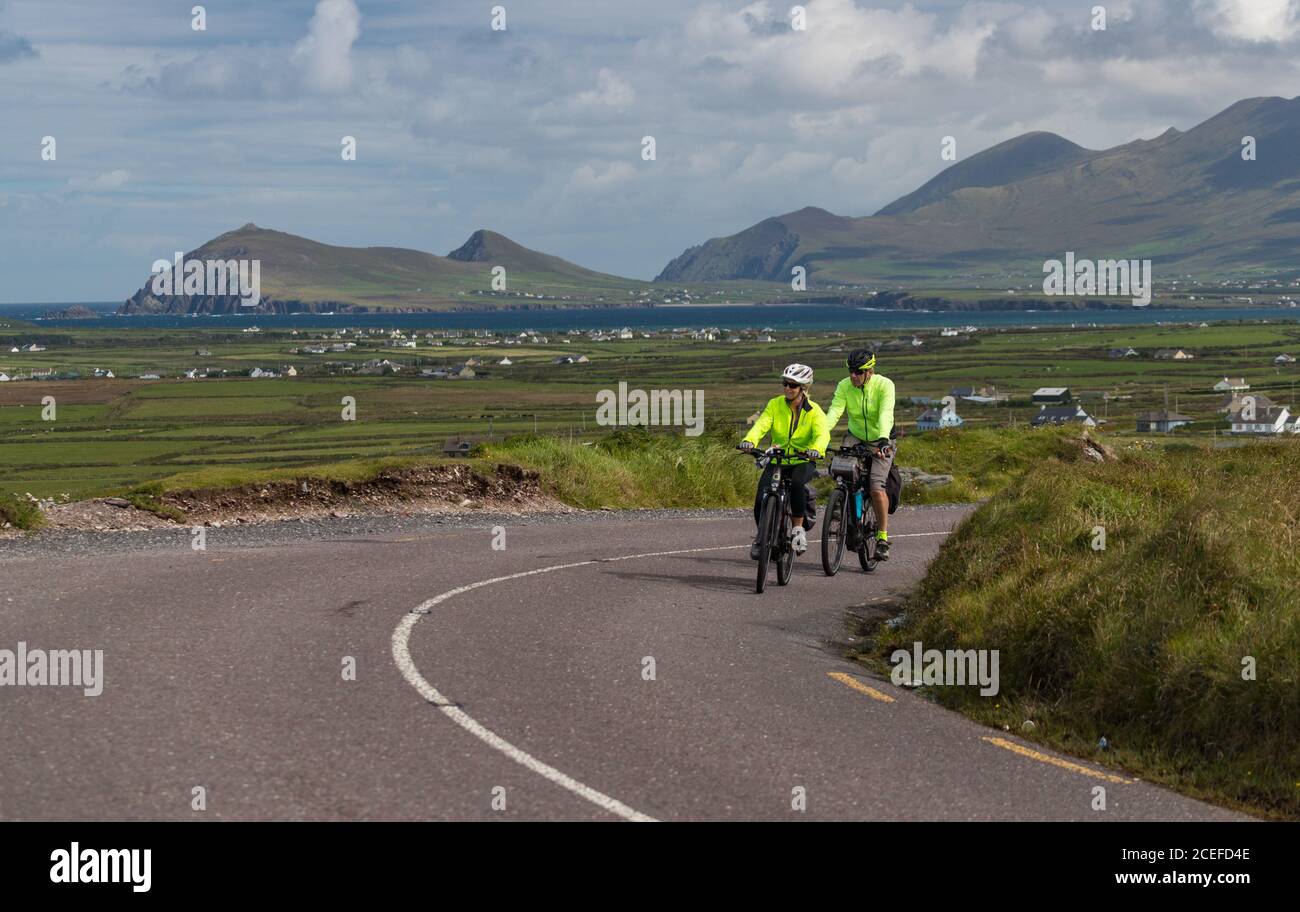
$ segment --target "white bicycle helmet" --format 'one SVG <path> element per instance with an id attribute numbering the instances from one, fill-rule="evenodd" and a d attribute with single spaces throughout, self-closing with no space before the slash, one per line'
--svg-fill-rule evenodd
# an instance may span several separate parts
<path id="1" fill-rule="evenodd" d="M 814 375 L 812 368 L 802 364 L 794 363 L 786 367 L 781 377 L 785 380 L 790 380 L 798 383 L 805 387 L 812 386 Z"/>

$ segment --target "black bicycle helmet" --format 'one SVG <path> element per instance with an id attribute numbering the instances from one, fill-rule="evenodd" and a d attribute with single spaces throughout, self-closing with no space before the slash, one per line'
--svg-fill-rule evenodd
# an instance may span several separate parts
<path id="1" fill-rule="evenodd" d="M 859 349 L 852 351 L 846 360 L 848 368 L 853 371 L 857 371 L 874 368 L 876 360 L 875 353 L 866 349 Z"/>

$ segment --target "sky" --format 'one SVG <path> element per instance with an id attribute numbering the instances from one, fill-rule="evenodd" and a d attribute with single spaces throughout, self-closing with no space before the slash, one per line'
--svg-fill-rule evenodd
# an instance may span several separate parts
<path id="1" fill-rule="evenodd" d="M 445 255 L 480 227 L 598 270 L 648 280 L 686 248 L 810 204 L 844 215 L 867 215 L 942 171 L 942 138 L 953 136 L 959 160 L 1029 130 L 1049 130 L 1093 150 L 1191 127 L 1244 97 L 1300 95 L 1300 0 L 1050 0 L 1042 3 L 810 0 L 801 4 L 805 29 L 792 28 L 792 3 L 709 0 L 327 0 L 0 0 L 0 303 L 123 300 L 144 284 L 152 264 L 249 222 L 338 245 L 410 247 Z M 356 137 L 356 161 L 342 160 L 344 136 Z M 206 29 L 194 29 L 194 6 L 204 7 Z M 44 159 L 45 136 L 55 138 L 55 159 Z M 646 136 L 654 137 L 655 158 L 643 158 Z"/>

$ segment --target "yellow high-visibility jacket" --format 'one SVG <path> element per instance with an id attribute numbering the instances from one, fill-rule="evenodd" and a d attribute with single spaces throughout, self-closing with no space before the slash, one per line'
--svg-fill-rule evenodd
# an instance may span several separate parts
<path id="1" fill-rule="evenodd" d="M 830 441 L 830 427 L 822 408 L 804 396 L 804 401 L 796 416 L 782 394 L 771 399 L 744 439 L 755 445 L 770 431 L 772 445 L 788 450 L 814 450 L 825 455 Z M 797 463 L 807 460 L 791 460 Z"/>
<path id="2" fill-rule="evenodd" d="M 894 424 L 895 389 L 893 382 L 879 374 L 875 374 L 860 388 L 854 387 L 851 377 L 846 377 L 837 385 L 827 417 L 829 429 L 833 429 L 842 414 L 848 413 L 848 431 L 860 440 L 871 442 L 889 436 Z"/>

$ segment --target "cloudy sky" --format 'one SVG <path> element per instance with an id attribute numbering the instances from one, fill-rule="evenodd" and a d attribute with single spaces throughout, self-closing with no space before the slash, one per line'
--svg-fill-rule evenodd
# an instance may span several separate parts
<path id="1" fill-rule="evenodd" d="M 250 221 L 335 244 L 405 246 L 446 254 L 480 226 L 599 270 L 648 279 L 686 247 L 809 204 L 847 215 L 866 215 L 941 171 L 941 137 L 954 135 L 961 158 L 1028 130 L 1051 130 L 1092 149 L 1189 128 L 1242 97 L 1300 95 L 1300 0 L 1050 0 L 1039 2 L 805 0 L 806 30 L 790 28 L 791 3 L 708 0 L 215 0 L 205 3 L 206 31 L 192 29 L 191 0 L 0 0 L 0 302 L 120 301 L 142 284 L 152 262 Z M 340 140 L 357 139 L 357 161 L 342 161 Z M 655 137 L 656 161 L 642 160 L 642 136 Z M 40 157 L 46 135 L 58 142 L 55 162 Z M 492 30 L 493 6 L 505 7 L 505 31 Z M 1097 4 L 1106 7 L 1106 30 L 1091 28 Z"/>

